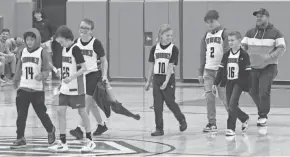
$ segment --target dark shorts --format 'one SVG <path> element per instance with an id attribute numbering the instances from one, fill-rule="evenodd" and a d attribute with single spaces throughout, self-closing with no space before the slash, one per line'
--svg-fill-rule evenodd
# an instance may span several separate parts
<path id="1" fill-rule="evenodd" d="M 93 94 L 97 85 L 98 82 L 101 81 L 102 77 L 102 75 L 101 71 L 95 71 L 97 72 L 92 72 L 87 74 L 86 77 L 86 94 L 92 96 L 93 96 Z"/>
<path id="2" fill-rule="evenodd" d="M 60 92 L 59 97 L 59 106 L 69 106 L 73 109 L 81 108 L 85 108 L 85 95 L 69 95 L 61 94 Z"/>

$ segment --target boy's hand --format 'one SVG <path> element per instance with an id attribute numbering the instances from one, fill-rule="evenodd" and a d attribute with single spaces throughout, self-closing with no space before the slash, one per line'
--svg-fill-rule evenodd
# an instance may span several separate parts
<path id="1" fill-rule="evenodd" d="M 69 77 L 68 77 L 63 80 L 65 84 L 66 83 L 67 84 L 71 82 L 71 78 Z"/>
<path id="2" fill-rule="evenodd" d="M 146 92 L 147 91 L 150 89 L 150 83 L 148 82 L 147 81 L 144 88 Z"/>
<path id="3" fill-rule="evenodd" d="M 215 96 L 216 95 L 216 91 L 217 89 L 216 85 L 213 85 L 212 88 L 212 92 Z"/>
<path id="4" fill-rule="evenodd" d="M 37 75 L 37 77 L 36 75 L 34 79 L 38 81 L 42 81 L 42 75 Z"/>
<path id="5" fill-rule="evenodd" d="M 199 76 L 199 78 L 198 79 L 200 84 L 203 84 L 204 82 L 203 76 Z"/>
<path id="6" fill-rule="evenodd" d="M 159 88 L 162 90 L 164 90 L 167 86 L 168 82 L 164 81 L 163 85 Z"/>

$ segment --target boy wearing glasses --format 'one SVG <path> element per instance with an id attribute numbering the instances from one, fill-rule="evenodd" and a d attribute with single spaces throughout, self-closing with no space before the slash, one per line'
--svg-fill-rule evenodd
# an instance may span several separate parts
<path id="1" fill-rule="evenodd" d="M 85 60 L 87 67 L 87 71 L 85 72 L 86 76 L 86 101 L 87 105 L 86 108 L 87 114 L 91 110 L 98 123 L 98 126 L 96 130 L 92 135 L 100 135 L 108 130 L 107 126 L 105 124 L 102 120 L 99 109 L 94 100 L 92 96 L 97 85 L 98 81 L 107 81 L 108 83 L 107 76 L 108 63 L 107 61 L 102 43 L 92 35 L 94 27 L 94 22 L 89 19 L 85 19 L 81 22 L 79 30 L 80 36 L 81 37 L 76 40 L 76 44 L 81 50 Z M 70 131 L 70 134 L 78 139 L 80 139 L 84 136 L 80 126 L 83 126 L 83 122 L 81 121 L 79 126 L 75 129 Z M 101 63 L 102 64 L 98 65 L 98 57 Z"/>

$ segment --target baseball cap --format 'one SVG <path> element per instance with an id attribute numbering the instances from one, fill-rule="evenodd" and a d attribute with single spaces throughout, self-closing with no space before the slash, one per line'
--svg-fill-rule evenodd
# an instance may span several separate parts
<path id="1" fill-rule="evenodd" d="M 204 21 L 215 19 L 216 21 L 219 17 L 219 13 L 215 10 L 209 10 L 206 14 L 204 18 Z"/>
<path id="2" fill-rule="evenodd" d="M 266 15 L 268 17 L 269 17 L 269 13 L 266 9 L 262 8 L 261 8 L 257 11 L 253 12 L 253 15 L 256 16 L 257 14 Z"/>

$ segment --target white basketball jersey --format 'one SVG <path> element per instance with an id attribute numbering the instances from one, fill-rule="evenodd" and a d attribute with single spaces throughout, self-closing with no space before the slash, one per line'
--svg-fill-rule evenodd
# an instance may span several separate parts
<path id="1" fill-rule="evenodd" d="M 43 89 L 43 83 L 44 82 L 35 80 L 35 77 L 40 74 L 41 74 L 42 62 L 42 57 L 41 59 L 42 53 L 42 48 L 38 48 L 36 51 L 32 52 L 33 53 L 28 52 L 27 48 L 24 48 L 22 52 L 21 60 L 22 64 L 22 73 L 19 87 L 22 87 L 40 91 L 44 90 Z"/>
<path id="2" fill-rule="evenodd" d="M 228 73 L 227 77 L 229 81 L 230 80 L 238 79 L 239 75 L 238 77 L 239 71 L 239 62 L 240 50 L 237 50 L 239 51 L 234 54 L 233 53 L 231 50 L 230 54 L 228 58 L 227 71 L 227 75 Z"/>
<path id="3" fill-rule="evenodd" d="M 60 93 L 67 95 L 81 95 L 85 94 L 86 88 L 85 84 L 86 84 L 84 75 L 82 75 L 73 80 L 67 84 L 63 81 L 66 78 L 72 75 L 77 72 L 80 67 L 80 65 L 77 65 L 76 61 L 72 53 L 72 48 L 77 45 L 73 45 L 67 53 L 66 48 L 63 48 L 62 55 L 62 82 L 60 90 Z"/>
<path id="4" fill-rule="evenodd" d="M 160 43 L 157 43 L 156 46 L 154 54 L 155 61 L 154 66 L 154 74 L 157 74 L 166 75 L 168 68 L 169 62 L 172 55 L 172 51 L 174 44 L 170 44 L 166 49 L 162 49 L 160 46 Z"/>
<path id="5" fill-rule="evenodd" d="M 93 46 L 95 39 L 94 37 L 86 46 L 83 46 L 81 42 L 81 38 L 79 38 L 76 43 L 78 47 L 82 50 L 82 53 L 84 57 L 87 68 L 87 69 L 86 73 L 95 72 L 93 71 L 98 71 L 98 66 L 97 61 L 98 63 L 97 57 L 98 57 L 96 52 L 94 50 Z"/>
<path id="6" fill-rule="evenodd" d="M 210 32 L 209 31 L 206 35 L 205 41 L 207 46 L 206 47 L 206 60 L 205 69 L 216 70 L 218 70 L 218 66 L 220 65 L 224 51 L 223 53 L 223 43 L 222 34 L 224 30 L 219 30 L 219 31 L 213 34 Z"/>

